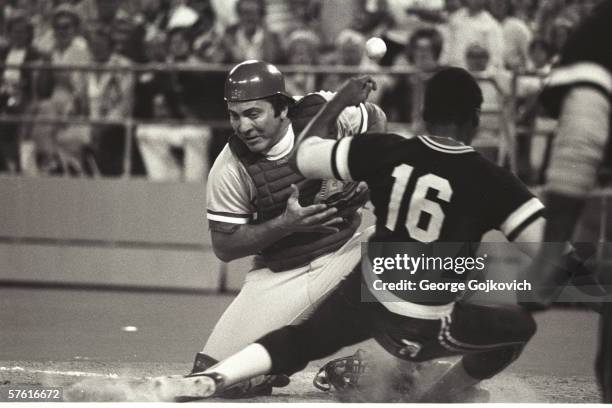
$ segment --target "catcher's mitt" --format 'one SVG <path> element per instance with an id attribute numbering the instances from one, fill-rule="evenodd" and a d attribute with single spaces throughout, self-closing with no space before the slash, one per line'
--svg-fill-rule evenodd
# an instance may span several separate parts
<path id="1" fill-rule="evenodd" d="M 315 204 L 320 203 L 326 204 L 330 207 L 336 207 L 338 211 L 335 216 L 346 218 L 352 216 L 356 210 L 365 205 L 369 199 L 369 189 L 361 187 L 359 182 L 345 182 L 329 179 L 322 182 L 321 188 L 314 201 Z"/>
<path id="2" fill-rule="evenodd" d="M 358 387 L 360 378 L 366 371 L 367 367 L 364 350 L 358 349 L 354 355 L 346 357 L 335 359 L 325 364 L 318 372 L 315 376 L 313 383 L 315 387 L 323 391 L 329 391 L 333 388 L 338 391 L 345 391 L 354 389 Z"/>

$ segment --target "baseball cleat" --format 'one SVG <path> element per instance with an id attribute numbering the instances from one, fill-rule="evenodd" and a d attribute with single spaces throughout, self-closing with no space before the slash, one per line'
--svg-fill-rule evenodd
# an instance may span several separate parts
<path id="1" fill-rule="evenodd" d="M 155 380 L 154 386 L 159 389 L 162 394 L 168 395 L 172 395 L 174 402 L 184 402 L 202 399 L 210 398 L 223 389 L 224 380 L 222 376 L 216 373 L 195 373 L 187 376 L 176 376 L 160 378 Z"/>

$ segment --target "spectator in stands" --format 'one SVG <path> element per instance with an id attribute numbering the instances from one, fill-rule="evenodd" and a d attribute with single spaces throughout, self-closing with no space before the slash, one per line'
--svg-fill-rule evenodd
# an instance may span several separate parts
<path id="1" fill-rule="evenodd" d="M 391 121 L 413 123 L 413 130 L 418 130 L 421 124 L 421 116 L 425 82 L 430 78 L 438 67 L 443 45 L 443 39 L 439 31 L 433 28 L 423 28 L 414 32 L 409 41 L 404 54 L 395 62 L 396 66 L 409 65 L 418 71 L 413 75 L 399 77 L 395 85 L 385 95 L 383 101 L 384 109 Z"/>
<path id="2" fill-rule="evenodd" d="M 530 43 L 529 50 L 529 61 L 527 67 L 529 72 L 545 75 L 549 73 L 552 67 L 551 63 L 553 55 L 550 45 L 543 39 L 536 38 Z"/>
<path id="3" fill-rule="evenodd" d="M 133 62 L 139 62 L 144 61 L 143 36 L 138 31 L 137 21 L 135 20 L 123 10 L 120 10 L 115 16 L 110 27 L 112 40 L 114 47 L 113 52 L 120 55 Z"/>
<path id="4" fill-rule="evenodd" d="M 281 41 L 279 35 L 271 31 L 265 23 L 266 11 L 266 5 L 265 0 L 238 0 L 236 4 L 236 12 L 238 16 L 238 23 L 227 28 L 225 35 L 226 46 L 229 51 L 231 62 L 240 62 L 251 59 L 263 60 L 272 63 L 277 63 L 283 59 Z"/>
<path id="5" fill-rule="evenodd" d="M 319 16 L 321 7 L 321 0 L 266 0 L 267 17 L 266 22 L 270 30 L 281 34 L 284 38 L 296 29 L 303 29 L 307 28 L 319 33 L 320 31 L 320 20 Z"/>
<path id="6" fill-rule="evenodd" d="M 193 46 L 195 59 L 200 62 L 209 63 L 225 63 L 231 60 L 223 40 L 223 32 L 217 20 L 217 16 L 210 0 L 191 0 L 198 4 L 188 3 L 200 15 L 193 28 L 194 38 Z M 206 88 L 207 92 L 198 92 L 194 90 L 193 100 L 199 99 L 196 103 L 196 117 L 201 120 L 225 121 L 227 114 L 227 108 L 223 96 L 226 72 L 204 72 L 196 75 L 201 90 Z M 208 146 L 208 166 L 212 164 L 227 142 L 227 138 L 231 135 L 231 129 L 224 127 L 210 127 L 210 136 L 206 142 Z"/>
<path id="7" fill-rule="evenodd" d="M 285 23 L 284 33 L 288 35 L 295 30 L 302 30 L 307 29 L 314 32 L 320 39 L 322 34 L 321 23 L 321 16 L 322 0 L 290 0 L 286 3 L 288 6 L 289 19 Z"/>
<path id="8" fill-rule="evenodd" d="M 528 49 L 532 35 L 530 29 L 524 21 L 516 17 L 512 3 L 507 0 L 489 0 L 489 10 L 492 15 L 501 25 L 503 32 L 503 42 L 504 46 L 503 55 L 504 68 L 511 70 L 525 70 L 528 58 Z"/>
<path id="9" fill-rule="evenodd" d="M 467 68 L 470 72 L 482 75 L 486 72 L 489 67 L 490 59 L 490 54 L 487 48 L 484 47 L 477 43 L 473 43 L 467 47 L 465 59 L 467 64 Z"/>
<path id="10" fill-rule="evenodd" d="M 467 67 L 467 62 L 465 58 L 467 48 L 472 44 L 477 43 L 489 53 L 489 63 L 492 68 L 499 68 L 503 67 L 503 52 L 504 48 L 503 31 L 501 26 L 485 8 L 486 0 L 465 0 L 466 7 L 458 10 L 449 21 L 448 30 L 448 42 L 445 48 L 445 61 L 452 65 Z"/>
<path id="11" fill-rule="evenodd" d="M 132 73 L 124 71 L 95 71 L 87 73 L 86 105 L 90 118 L 95 120 L 104 119 L 120 121 L 132 115 L 131 109 L 132 89 Z M 117 176 L 123 174 L 123 162 L 125 147 L 125 126 L 121 124 L 92 125 L 92 147 L 97 167 L 101 175 Z M 128 67 L 132 64 L 127 58 L 114 51 L 113 37 L 107 28 L 98 27 L 89 32 L 88 42 L 95 64 L 100 68 Z M 90 153 L 90 148 L 83 148 L 85 157 Z"/>
<path id="12" fill-rule="evenodd" d="M 48 96 L 49 72 L 45 71 L 40 72 L 30 69 L 0 68 L 0 114 L 22 114 L 26 112 L 32 99 Z M 32 44 L 34 28 L 29 20 L 29 16 L 24 10 L 14 10 L 6 21 L 7 41 L 6 48 L 0 50 L 0 64 L 15 65 L 29 64 L 49 59 L 37 50 Z M 19 156 L 18 133 L 21 126 L 16 123 L 0 123 L 0 172 L 14 172 L 19 171 L 20 163 Z"/>
<path id="13" fill-rule="evenodd" d="M 90 140 L 88 128 L 84 126 L 58 123 L 54 124 L 33 123 L 25 129 L 24 138 L 29 138 L 34 141 L 34 150 L 36 167 L 27 171 L 35 173 L 81 175 L 87 173 L 81 155 L 82 146 L 88 144 Z M 32 114 L 61 119 L 68 119 L 74 115 L 81 115 L 85 113 L 86 85 L 86 73 L 82 71 L 69 69 L 52 71 L 53 87 L 51 97 L 32 106 Z M 78 35 L 81 19 L 75 8 L 69 4 L 61 4 L 53 10 L 51 22 L 53 29 L 53 46 L 51 50 L 51 64 L 56 65 L 89 65 L 92 61 L 90 52 L 84 39 Z"/>
<path id="14" fill-rule="evenodd" d="M 229 57 L 224 47 L 223 40 L 223 31 L 217 21 L 217 15 L 210 0 L 189 0 L 186 5 L 192 8 L 198 17 L 191 29 L 191 35 L 193 39 L 193 48 L 196 55 L 202 62 L 217 63 L 222 63 L 227 61 Z"/>
<path id="15" fill-rule="evenodd" d="M 170 102 L 171 88 L 168 73 L 160 71 L 147 71 L 137 74 L 135 89 L 134 114 L 135 118 L 142 119 L 166 118 L 178 116 L 178 114 L 171 113 L 173 104 Z M 145 41 L 144 45 L 145 55 L 147 64 L 162 63 L 166 61 L 168 49 L 166 35 L 161 33 Z"/>
<path id="16" fill-rule="evenodd" d="M 571 7 L 571 0 L 541 0 L 535 18 L 535 35 L 546 40 L 555 49 L 555 25 L 565 25 L 572 28 L 579 20 L 578 8 Z"/>
<path id="17" fill-rule="evenodd" d="M 54 45 L 51 54 L 51 60 L 54 65 L 89 65 L 91 62 L 91 56 L 87 46 L 77 34 L 80 24 L 80 17 L 72 6 L 64 4 L 54 9 L 52 22 L 54 37 Z M 85 77 L 83 71 L 71 71 L 54 71 L 54 78 L 64 82 L 64 84 L 69 86 L 74 97 L 78 98 L 84 93 L 85 81 Z"/>
<path id="18" fill-rule="evenodd" d="M 473 43 L 467 47 L 465 59 L 467 63 L 467 68 L 477 79 L 483 95 L 482 112 L 480 116 L 481 125 L 475 141 L 479 151 L 491 160 L 496 160 L 501 133 L 504 131 L 505 118 L 504 120 L 502 114 L 504 112 L 506 95 L 508 95 L 511 81 L 511 75 L 505 71 L 491 66 L 491 55 L 488 49 L 477 43 Z"/>
<path id="19" fill-rule="evenodd" d="M 136 20 L 137 23 L 142 31 L 142 35 L 143 41 L 148 41 L 161 34 L 164 33 L 168 22 L 168 9 L 161 0 L 140 0 L 140 13 Z"/>
<path id="20" fill-rule="evenodd" d="M 189 180 L 201 181 L 206 173 L 204 152 L 206 143 L 209 142 L 211 130 L 208 126 L 183 126 L 157 129 L 149 127 L 140 129 L 139 136 L 144 159 L 151 178 L 174 179 L 182 176 Z M 210 120 L 222 120 L 226 115 L 223 99 L 215 100 L 223 95 L 224 73 L 201 72 L 190 70 L 177 70 L 169 72 L 166 78 L 162 78 L 162 84 L 165 88 L 163 96 L 168 107 L 171 118 L 203 121 Z M 179 26 L 169 29 L 167 43 L 169 54 L 166 62 L 179 64 L 186 68 L 197 66 L 200 62 L 199 56 L 194 52 L 192 39 L 193 25 Z"/>
<path id="21" fill-rule="evenodd" d="M 445 21 L 445 2 L 441 0 L 382 0 L 378 1 L 362 0 L 362 7 L 358 9 L 358 13 L 350 27 L 362 33 L 367 37 L 374 36 L 381 37 L 387 45 L 388 51 L 379 63 L 383 66 L 389 66 L 393 64 L 397 57 L 404 53 L 408 41 L 412 34 L 421 28 L 433 27 Z"/>
<path id="22" fill-rule="evenodd" d="M 548 31 L 548 40 L 553 51 L 552 64 L 556 63 L 564 45 L 578 21 L 576 20 L 572 20 L 567 16 L 559 16 L 553 21 L 552 25 Z"/>
<path id="23" fill-rule="evenodd" d="M 106 118 L 111 119 L 122 119 L 132 114 L 129 110 L 130 102 L 131 74 L 127 71 L 110 71 L 93 71 L 87 73 L 87 103 L 89 116 L 94 119 Z M 112 36 L 108 29 L 100 27 L 88 32 L 88 43 L 93 57 L 93 61 L 98 68 L 106 68 L 128 67 L 132 64 L 127 58 L 115 52 Z"/>
<path id="24" fill-rule="evenodd" d="M 537 8 L 538 2 L 535 0 L 510 0 L 510 3 L 514 11 L 514 16 L 519 19 L 526 23 L 531 30 L 534 23 L 534 19 Z"/>
<path id="25" fill-rule="evenodd" d="M 206 63 L 225 63 L 229 61 L 230 56 L 223 40 L 223 33 L 216 21 L 216 16 L 214 11 L 211 7 L 206 13 L 202 13 L 197 21 L 194 25 L 193 33 L 194 37 L 193 44 L 194 54 L 199 61 Z"/>
<path id="26" fill-rule="evenodd" d="M 8 11 L 8 6 L 7 4 L 8 0 L 0 0 L 0 43 L 4 43 L 6 40 L 5 38 L 7 29 L 6 28 L 6 23 Z"/>
<path id="27" fill-rule="evenodd" d="M 287 47 L 288 63 L 292 65 L 318 65 L 319 61 L 319 49 L 321 45 L 320 39 L 313 31 L 307 30 L 296 30 L 290 34 L 287 40 Z M 285 75 L 285 84 L 287 91 L 290 95 L 305 95 L 318 90 L 318 75 L 304 71 Z"/>
<path id="28" fill-rule="evenodd" d="M 463 0 L 446 0 L 443 12 L 443 20 L 434 27 L 438 30 L 442 37 L 444 46 L 442 52 L 440 59 L 442 64 L 447 64 L 450 57 L 449 54 L 448 45 L 451 40 L 451 21 L 454 21 L 459 12 L 463 10 Z"/>
<path id="29" fill-rule="evenodd" d="M 445 11 L 446 17 L 447 19 L 452 17 L 453 16 L 455 12 L 459 11 L 462 7 L 463 5 L 462 0 L 446 0 L 445 5 Z"/>
<path id="30" fill-rule="evenodd" d="M 526 72 L 539 76 L 522 76 L 518 78 L 517 83 L 516 103 L 515 107 L 517 131 L 516 136 L 516 148 L 518 163 L 518 175 L 526 184 L 542 183 L 544 178 L 544 167 L 534 165 L 544 160 L 544 153 L 532 164 L 532 147 L 534 143 L 534 133 L 538 127 L 539 97 L 544 81 L 544 76 L 549 74 L 552 68 L 551 60 L 553 56 L 551 47 L 544 39 L 536 38 L 530 43 L 529 52 L 529 59 Z M 544 144 L 549 142 L 545 140 L 539 140 L 535 143 Z M 537 167 L 540 167 L 539 172 L 535 171 Z"/>
<path id="31" fill-rule="evenodd" d="M 167 34 L 168 48 L 168 62 L 176 62 L 178 63 L 193 62 L 193 45 L 190 34 L 189 29 L 184 27 L 171 28 Z"/>
<path id="32" fill-rule="evenodd" d="M 402 44 L 405 49 L 407 42 L 414 32 L 422 28 L 428 28 L 443 21 L 443 14 L 445 5 L 443 0 L 386 0 L 386 10 L 392 22 L 391 29 L 389 36 Z"/>
<path id="33" fill-rule="evenodd" d="M 34 38 L 33 42 L 34 46 L 42 52 L 49 54 L 51 53 L 55 42 L 55 38 L 52 21 L 53 19 L 53 12 L 56 7 L 53 2 L 49 1 L 50 2 L 42 2 L 46 7 L 41 7 L 32 14 L 32 19 L 37 20 L 37 24 L 33 24 L 34 28 Z M 77 36 L 77 41 L 81 42 L 81 46 L 85 46 L 85 39 L 81 37 Z"/>
<path id="34" fill-rule="evenodd" d="M 127 2 L 123 2 L 120 0 L 82 0 L 80 7 L 84 24 L 89 28 L 106 27 L 110 27 L 113 23 L 122 6 L 125 6 Z"/>
<path id="35" fill-rule="evenodd" d="M 339 65 L 356 67 L 365 72 L 374 72 L 380 70 L 380 66 L 366 55 L 365 48 L 366 38 L 360 33 L 350 29 L 344 29 L 338 36 L 336 40 L 336 52 L 325 61 L 323 65 Z M 370 94 L 369 100 L 374 103 L 378 103 L 382 97 L 383 93 L 390 86 L 390 79 L 385 75 L 372 75 L 377 84 L 377 90 Z M 335 91 L 350 77 L 355 75 L 353 74 L 344 75 L 332 74 L 327 76 L 323 79 L 322 88 L 324 90 Z"/>
<path id="36" fill-rule="evenodd" d="M 34 121 L 27 126 L 23 137 L 34 142 L 32 154 L 35 159 L 26 161 L 32 165 L 23 170 L 28 174 L 67 175 L 78 176 L 87 174 L 81 155 L 81 147 L 89 143 L 89 133 L 84 126 L 65 123 L 43 123 Z M 54 79 L 54 87 L 52 97 L 33 105 L 32 113 L 45 118 L 53 118 L 61 120 L 65 120 L 82 113 L 81 107 L 76 102 L 71 84 L 65 76 Z"/>

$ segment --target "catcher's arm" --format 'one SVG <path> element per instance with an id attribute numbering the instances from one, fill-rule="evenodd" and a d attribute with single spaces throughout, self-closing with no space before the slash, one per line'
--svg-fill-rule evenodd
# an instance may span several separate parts
<path id="1" fill-rule="evenodd" d="M 258 224 L 231 224 L 219 222 L 210 222 L 211 235 L 214 252 L 219 259 L 226 262 L 255 254 L 286 236 L 296 232 L 324 232 L 331 233 L 339 231 L 334 225 L 343 222 L 343 218 L 337 216 L 338 209 L 324 204 L 315 204 L 303 207 L 299 204 L 299 191 L 296 185 L 292 185 L 293 191 L 287 201 L 287 205 L 283 214 L 271 220 Z"/>

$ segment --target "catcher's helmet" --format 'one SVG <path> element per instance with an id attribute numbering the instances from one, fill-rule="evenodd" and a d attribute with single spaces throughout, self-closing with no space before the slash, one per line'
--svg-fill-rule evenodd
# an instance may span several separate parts
<path id="1" fill-rule="evenodd" d="M 273 65 L 262 61 L 254 60 L 248 60 L 235 66 L 229 73 L 225 83 L 225 100 L 228 102 L 241 102 L 260 99 L 279 94 L 292 98 L 286 91 L 283 74 Z"/>

